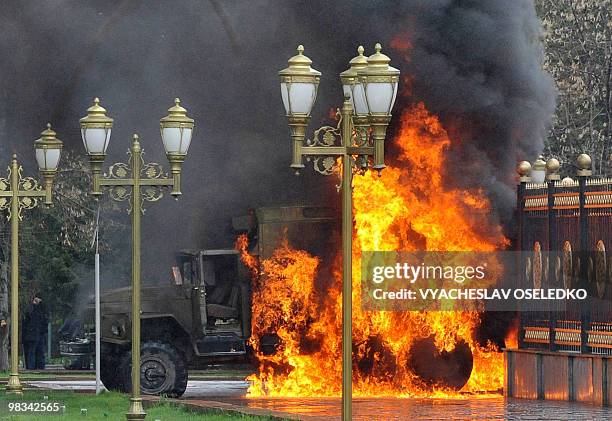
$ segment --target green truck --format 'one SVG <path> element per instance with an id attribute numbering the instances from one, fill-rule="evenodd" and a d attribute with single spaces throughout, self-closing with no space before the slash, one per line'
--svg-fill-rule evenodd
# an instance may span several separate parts
<path id="1" fill-rule="evenodd" d="M 186 389 L 189 369 L 198 365 L 217 361 L 244 362 L 249 352 L 248 341 L 251 334 L 251 272 L 241 261 L 239 252 L 231 248 L 224 249 L 184 250 L 176 253 L 176 262 L 168 279 L 160 283 L 144 282 L 141 295 L 141 387 L 143 393 L 179 397 Z M 307 250 L 318 255 L 327 255 L 338 248 L 338 213 L 332 208 L 295 206 L 256 209 L 244 216 L 233 218 L 232 223 L 235 235 L 248 234 L 251 253 L 261 259 L 270 256 L 285 239 L 296 248 Z M 131 286 L 104 292 L 101 296 L 101 378 L 107 390 L 131 391 Z M 60 355 L 78 361 L 90 361 L 93 357 L 95 340 L 94 317 L 94 301 L 92 296 L 78 324 L 81 328 L 71 330 L 60 342 Z M 263 352 L 273 353 L 279 340 L 274 334 L 261 339 Z"/>

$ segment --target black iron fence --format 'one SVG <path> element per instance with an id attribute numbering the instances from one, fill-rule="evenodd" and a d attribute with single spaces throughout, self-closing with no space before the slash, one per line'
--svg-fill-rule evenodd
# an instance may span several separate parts
<path id="1" fill-rule="evenodd" d="M 587 166 L 579 164 L 577 180 L 566 178 L 561 181 L 556 173 L 559 165 L 547 165 L 545 182 L 541 183 L 530 182 L 524 170 L 518 189 L 518 249 L 521 253 L 521 267 L 519 285 L 524 288 L 583 288 L 589 293 L 586 300 L 569 303 L 551 302 L 528 302 L 520 313 L 519 348 L 553 351 L 612 355 L 612 259 L 607 251 L 612 245 L 612 179 L 598 179 L 590 177 L 590 158 Z"/>

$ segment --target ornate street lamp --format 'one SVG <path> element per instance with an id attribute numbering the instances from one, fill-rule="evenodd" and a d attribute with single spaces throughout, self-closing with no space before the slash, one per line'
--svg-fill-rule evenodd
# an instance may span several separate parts
<path id="1" fill-rule="evenodd" d="M 373 164 L 372 168 L 379 172 L 385 168 L 384 159 L 384 142 L 388 125 L 391 118 L 391 111 L 394 105 L 397 93 L 399 74 L 399 70 L 389 66 L 390 61 L 389 57 L 381 53 L 382 46 L 378 43 L 375 46 L 375 53 L 368 58 L 368 64 L 366 68 L 358 71 L 358 77 L 361 83 L 357 85 L 358 90 L 363 90 L 367 105 L 374 146 Z"/>
<path id="2" fill-rule="evenodd" d="M 367 68 L 368 64 L 368 58 L 363 55 L 364 51 L 363 45 L 357 48 L 358 55 L 349 61 L 350 68 L 339 74 L 342 83 L 344 96 L 349 97 L 354 111 L 353 119 L 353 123 L 357 134 L 360 138 L 360 142 L 364 142 L 368 134 L 369 126 L 369 112 L 361 79 L 359 77 L 359 72 Z M 368 164 L 368 159 L 366 155 L 361 155 L 358 159 L 358 166 L 367 168 Z"/>
<path id="3" fill-rule="evenodd" d="M 170 177 L 165 173 L 161 165 L 154 163 L 144 163 L 138 135 L 134 133 L 131 148 L 128 152 L 128 163 L 114 163 L 109 168 L 108 175 L 102 175 L 102 168 L 110 138 L 113 120 L 106 115 L 106 110 L 100 106 L 98 97 L 92 106 L 87 110 L 88 114 L 80 120 L 83 141 L 88 155 L 92 172 L 93 184 L 92 193 L 96 198 L 102 195 L 101 187 L 106 186 L 112 199 L 116 201 L 130 200 L 128 211 L 132 217 L 132 367 L 131 375 L 132 387 L 132 395 L 129 411 L 125 414 L 128 420 L 144 419 L 146 415 L 140 395 L 140 304 L 141 271 L 140 267 L 141 245 L 141 216 L 144 212 L 144 201 L 157 201 L 162 198 L 164 188 L 171 188 L 171 195 L 177 199 L 181 195 L 180 182 L 181 168 L 190 144 L 195 121 L 188 117 L 186 109 L 180 106 L 180 101 L 177 97 L 174 107 L 169 108 L 169 115 L 159 120 L 162 140 L 170 166 Z"/>
<path id="4" fill-rule="evenodd" d="M 301 151 L 307 125 L 310 119 L 310 113 L 316 97 L 321 73 L 310 66 L 312 62 L 309 58 L 303 55 L 304 47 L 301 45 L 297 47 L 298 54 L 288 60 L 289 67 L 279 72 L 281 79 L 281 95 L 288 119 L 293 141 L 293 158 L 291 166 L 298 173 L 300 169 L 304 167 L 302 160 L 302 155 Z"/>
<path id="5" fill-rule="evenodd" d="M 533 164 L 530 175 L 533 183 L 539 184 L 543 184 L 545 182 L 546 172 L 546 162 L 541 154 Z"/>
<path id="6" fill-rule="evenodd" d="M 368 116 L 369 112 L 361 80 L 358 76 L 359 72 L 367 68 L 368 64 L 368 58 L 364 54 L 364 49 L 362 45 L 357 48 L 358 55 L 349 61 L 350 68 L 340 74 L 344 95 L 349 97 L 354 110 L 354 115 L 353 120 L 355 121 L 364 122 L 362 124 L 366 126 L 368 125 Z"/>
<path id="7" fill-rule="evenodd" d="M 172 194 L 176 197 L 181 196 L 180 187 L 180 182 L 181 166 L 187 154 L 191 141 L 194 124 L 194 120 L 190 118 L 186 115 L 186 109 L 180 106 L 180 100 L 176 97 L 174 106 L 168 109 L 169 115 L 160 120 L 160 130 L 162 139 L 168 160 L 171 166 L 171 171 L 174 181 Z"/>
<path id="8" fill-rule="evenodd" d="M 113 123 L 113 119 L 106 115 L 106 110 L 99 105 L 99 99 L 95 97 L 94 103 L 87 111 L 87 116 L 80 119 L 82 139 L 89 158 L 93 181 L 92 195 L 99 197 L 102 193 L 100 189 L 100 176 L 103 163 L 106 157 L 106 152 L 110 139 Z"/>
<path id="9" fill-rule="evenodd" d="M 352 419 L 352 207 L 352 177 L 354 172 L 363 172 L 370 167 L 380 172 L 384 167 L 384 141 L 396 95 L 399 71 L 389 66 L 390 59 L 382 53 L 380 44 L 376 44 L 376 53 L 366 59 L 363 55 L 363 46 L 358 48 L 358 56 L 350 60 L 350 68 L 340 75 L 344 93 L 344 101 L 341 109 L 337 111 L 339 121 L 336 127 L 324 126 L 315 131 L 313 139 L 308 139 L 304 145 L 306 130 L 319 85 L 321 73 L 311 68 L 312 61 L 303 54 L 303 45 L 297 47 L 298 54 L 288 61 L 289 67 L 279 72 L 281 83 L 281 93 L 291 131 L 293 150 L 291 167 L 298 171 L 304 167 L 303 158 L 312 159 L 314 170 L 324 175 L 342 172 L 342 216 L 343 272 L 342 307 L 343 312 L 342 335 L 342 416 L 345 421 Z"/>
<path id="10" fill-rule="evenodd" d="M 19 267 L 18 256 L 19 222 L 22 218 L 22 210 L 35 208 L 38 204 L 39 199 L 44 198 L 44 204 L 48 206 L 52 205 L 52 187 L 61 155 L 62 142 L 56 138 L 56 133 L 51 128 L 50 124 L 46 124 L 48 128 L 41 133 L 41 138 L 34 142 L 35 154 L 39 169 L 44 181 L 44 188 L 33 177 L 22 177 L 22 168 L 18 163 L 15 153 L 8 171 L 8 178 L 0 178 L 0 210 L 8 210 L 8 218 L 11 222 L 11 371 L 6 389 L 7 393 L 22 394 L 22 389 L 18 372 L 18 362 L 19 338 L 18 333 L 19 323 L 18 288 Z"/>

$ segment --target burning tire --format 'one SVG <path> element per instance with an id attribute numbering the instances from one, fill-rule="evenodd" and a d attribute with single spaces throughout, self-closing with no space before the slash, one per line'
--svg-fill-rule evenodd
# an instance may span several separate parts
<path id="1" fill-rule="evenodd" d="M 428 386 L 442 386 L 457 390 L 461 389 L 469 380 L 473 366 L 473 356 L 469 346 L 464 340 L 459 340 L 453 350 L 449 352 L 437 350 L 433 336 L 415 341 L 411 350 L 408 364 L 412 371 Z"/>
<path id="2" fill-rule="evenodd" d="M 141 364 L 140 368 L 141 386 L 141 393 L 151 395 L 164 395 L 170 397 L 180 397 L 186 390 L 188 376 L 187 367 L 183 357 L 172 345 L 165 343 L 149 341 L 141 345 Z M 123 379 L 122 383 L 127 391 L 131 391 L 131 352 L 126 352 L 123 357 L 119 369 L 119 373 Z"/>

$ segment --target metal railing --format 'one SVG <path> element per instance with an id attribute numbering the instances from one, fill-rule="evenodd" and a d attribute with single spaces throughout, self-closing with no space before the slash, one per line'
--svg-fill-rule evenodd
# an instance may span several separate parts
<path id="1" fill-rule="evenodd" d="M 519 335 L 519 348 L 552 351 L 612 355 L 612 259 L 607 251 L 612 245 L 612 179 L 591 179 L 590 168 L 590 158 L 579 163 L 577 180 L 566 178 L 560 181 L 554 165 L 547 165 L 545 182 L 541 183 L 530 182 L 526 172 L 518 171 L 522 178 L 517 190 L 518 208 L 517 221 L 518 229 L 517 248 L 520 252 L 521 268 L 518 284 L 523 288 L 583 288 L 588 292 L 587 300 L 565 303 L 554 301 L 525 303 L 520 312 Z"/>

